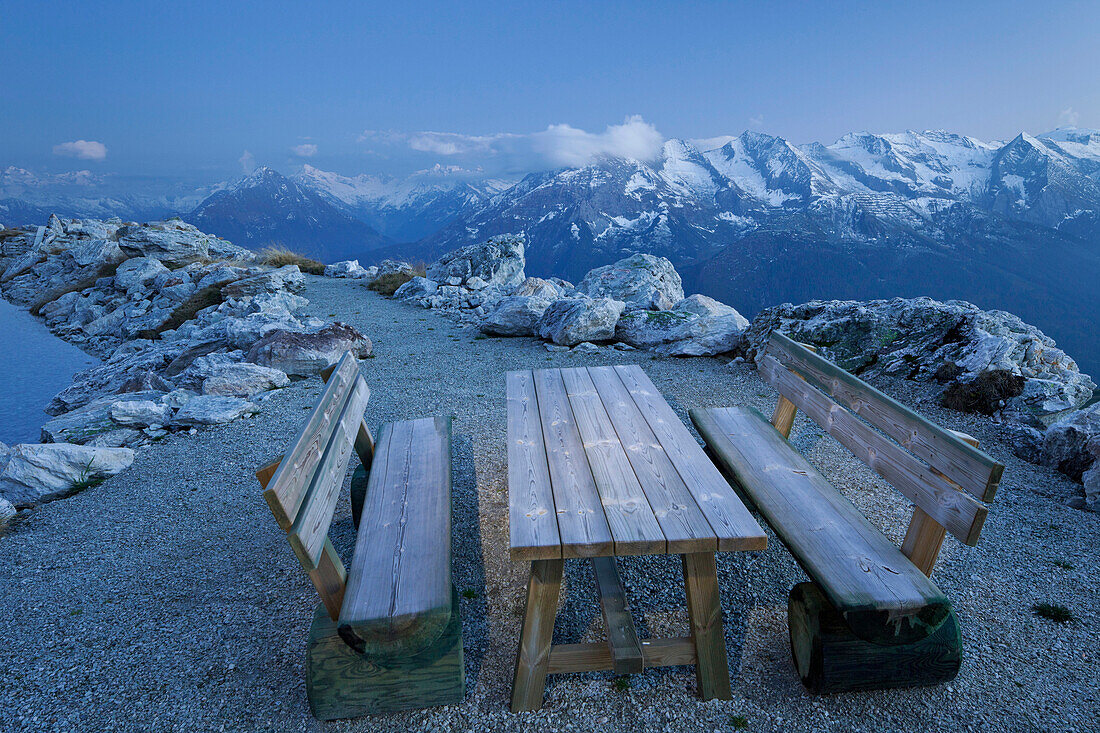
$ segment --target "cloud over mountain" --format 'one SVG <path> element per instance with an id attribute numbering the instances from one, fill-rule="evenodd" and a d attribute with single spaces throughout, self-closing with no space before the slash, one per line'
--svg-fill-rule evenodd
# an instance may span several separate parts
<path id="1" fill-rule="evenodd" d="M 107 148 L 103 143 L 96 141 L 81 140 L 59 143 L 53 147 L 53 153 L 60 156 L 73 157 L 84 160 L 103 161 L 107 156 Z"/>

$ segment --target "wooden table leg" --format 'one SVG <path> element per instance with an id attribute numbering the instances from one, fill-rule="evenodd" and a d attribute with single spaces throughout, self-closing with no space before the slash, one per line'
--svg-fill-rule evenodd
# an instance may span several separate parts
<path id="1" fill-rule="evenodd" d="M 683 569 L 689 619 L 697 656 L 696 669 L 699 692 L 703 700 L 717 699 L 732 699 L 730 676 L 726 651 L 716 570 L 715 555 L 709 552 L 682 554 Z"/>
<path id="2" fill-rule="evenodd" d="M 528 587 L 525 613 L 514 676 L 511 706 L 513 712 L 537 710 L 542 704 L 563 570 L 563 559 L 532 560 L 530 581 Z"/>

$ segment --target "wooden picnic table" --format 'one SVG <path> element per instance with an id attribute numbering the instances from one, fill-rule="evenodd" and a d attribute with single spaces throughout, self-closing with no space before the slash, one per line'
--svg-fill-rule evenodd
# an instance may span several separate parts
<path id="1" fill-rule="evenodd" d="M 518 371 L 507 373 L 508 463 L 511 559 L 532 562 L 525 614 L 513 684 L 512 711 L 531 710 L 541 707 L 547 673 L 609 670 L 621 674 L 641 672 L 646 667 L 695 664 L 701 698 L 730 698 L 731 694 L 715 562 L 715 552 L 766 549 L 766 535 L 640 367 L 626 366 Z M 679 554 L 682 560 L 691 636 L 679 638 L 638 640 L 616 563 L 615 556 Z M 566 558 L 591 558 L 608 638 L 606 643 L 551 644 L 563 569 Z"/>

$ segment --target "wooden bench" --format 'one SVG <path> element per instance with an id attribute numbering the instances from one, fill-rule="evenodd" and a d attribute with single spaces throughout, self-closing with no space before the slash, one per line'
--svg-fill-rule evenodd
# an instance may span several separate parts
<path id="1" fill-rule="evenodd" d="M 753 409 L 736 407 L 694 410 L 690 414 L 714 459 L 759 510 L 814 582 L 798 584 L 790 592 L 788 614 L 792 651 L 797 672 L 811 692 L 827 692 L 934 684 L 953 679 L 961 663 L 961 640 L 957 618 L 948 599 L 929 578 L 947 531 L 971 547 L 977 541 L 991 501 L 1004 467 L 978 449 L 975 439 L 941 428 L 784 335 L 773 333 L 757 364 L 761 376 L 782 395 L 770 422 Z M 916 505 L 900 550 L 786 441 L 799 408 Z"/>
<path id="2" fill-rule="evenodd" d="M 257 471 L 266 501 L 321 598 L 309 633 L 307 691 L 314 716 L 324 720 L 458 703 L 465 697 L 460 607 L 450 579 L 451 419 L 439 417 L 385 424 L 376 443 L 362 418 L 370 392 L 350 351 L 324 375 L 328 385 L 287 454 Z M 353 452 L 363 464 L 353 478 L 352 502 L 358 533 L 352 562 L 348 572 L 327 534 Z"/>

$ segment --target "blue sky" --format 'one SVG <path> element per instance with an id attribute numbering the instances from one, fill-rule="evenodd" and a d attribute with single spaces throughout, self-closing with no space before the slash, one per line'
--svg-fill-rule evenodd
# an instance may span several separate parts
<path id="1" fill-rule="evenodd" d="M 255 162 L 290 170 L 304 162 L 344 173 L 414 170 L 436 163 L 474 165 L 487 154 L 477 141 L 494 140 L 488 166 L 539 167 L 584 149 L 634 145 L 635 136 L 706 137 L 757 129 L 801 142 L 830 142 L 847 131 L 943 128 L 987 139 L 1041 132 L 1065 123 L 1100 128 L 1100 3 L 781 3 L 541 2 L 537 3 L 197 2 L 11 2 L 0 11 L 0 166 L 17 165 L 37 170 L 229 178 Z"/>

